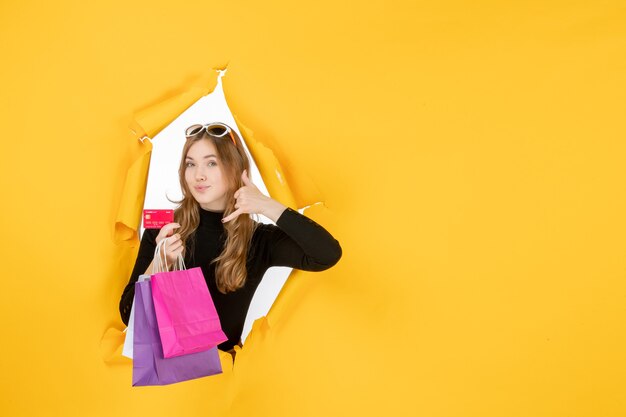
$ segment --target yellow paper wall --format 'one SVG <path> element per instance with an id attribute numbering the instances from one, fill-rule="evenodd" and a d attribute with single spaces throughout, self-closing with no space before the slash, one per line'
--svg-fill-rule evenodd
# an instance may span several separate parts
<path id="1" fill-rule="evenodd" d="M 3 319 L 0 365 L 0 416 L 326 416 L 330 415 L 513 416 L 626 416 L 626 276 L 626 163 L 624 104 L 626 97 L 626 10 L 621 2 L 389 2 L 132 2 L 62 2 L 5 2 L 0 5 L 2 120 L 1 182 L 3 191 L 1 312 Z M 337 266 L 321 273 L 295 272 L 270 313 L 274 320 L 258 320 L 232 370 L 227 367 L 222 375 L 161 387 L 131 387 L 131 361 L 115 356 L 122 325 L 117 306 L 137 254 L 136 235 L 118 218 L 130 167 L 139 160 L 132 182 L 141 184 L 146 148 L 128 126 L 159 128 L 169 120 L 141 118 L 142 111 L 164 105 L 185 106 L 214 87 L 214 68 L 228 67 L 223 88 L 232 111 L 260 144 L 273 151 L 299 208 L 322 200 L 305 213 L 329 229 L 341 243 L 345 254 Z M 122 217 L 132 223 L 132 209 Z"/>

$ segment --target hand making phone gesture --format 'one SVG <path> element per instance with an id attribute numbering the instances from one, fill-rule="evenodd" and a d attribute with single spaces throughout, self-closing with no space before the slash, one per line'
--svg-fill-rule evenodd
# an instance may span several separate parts
<path id="1" fill-rule="evenodd" d="M 245 169 L 241 177 L 244 185 L 233 194 L 236 200 L 235 211 L 221 220 L 225 223 L 244 213 L 251 213 L 262 214 L 274 221 L 276 221 L 286 206 L 263 194 L 252 182 L 249 178 Z"/>

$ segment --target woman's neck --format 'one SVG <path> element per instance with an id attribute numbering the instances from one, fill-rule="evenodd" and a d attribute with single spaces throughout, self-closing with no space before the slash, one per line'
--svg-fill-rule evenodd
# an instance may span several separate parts
<path id="1" fill-rule="evenodd" d="M 222 218 L 224 217 L 224 211 L 219 211 L 209 210 L 199 207 L 200 225 L 212 227 L 223 228 Z"/>

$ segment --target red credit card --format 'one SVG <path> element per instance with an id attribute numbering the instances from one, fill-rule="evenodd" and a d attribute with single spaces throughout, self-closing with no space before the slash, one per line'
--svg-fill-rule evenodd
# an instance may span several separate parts
<path id="1" fill-rule="evenodd" d="M 151 210 L 143 210 L 143 227 L 147 229 L 151 229 L 160 228 L 169 223 L 174 222 L 174 210 L 160 209 L 155 209 Z"/>

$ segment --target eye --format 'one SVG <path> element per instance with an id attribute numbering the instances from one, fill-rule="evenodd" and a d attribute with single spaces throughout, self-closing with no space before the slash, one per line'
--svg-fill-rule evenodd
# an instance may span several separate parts
<path id="1" fill-rule="evenodd" d="M 209 164 L 209 166 L 215 166 L 218 164 L 214 161 L 210 161 Z"/>
<path id="2" fill-rule="evenodd" d="M 194 166 L 193 165 L 193 163 L 189 162 L 187 164 L 186 162 L 186 167 Z"/>

